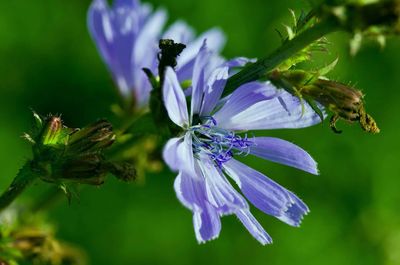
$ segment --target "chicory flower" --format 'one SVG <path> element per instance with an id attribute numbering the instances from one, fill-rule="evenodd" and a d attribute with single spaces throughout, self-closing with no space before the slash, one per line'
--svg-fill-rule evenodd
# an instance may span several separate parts
<path id="1" fill-rule="evenodd" d="M 263 245 L 273 241 L 250 212 L 248 202 L 230 183 L 226 177 L 230 177 L 237 185 L 245 197 L 256 207 L 265 213 L 271 215 L 292 226 L 299 226 L 303 216 L 309 212 L 308 207 L 294 194 L 259 172 L 238 161 L 237 157 L 250 154 L 275 162 L 297 168 L 313 174 L 318 174 L 316 163 L 306 151 L 291 143 L 277 138 L 267 137 L 252 137 L 248 134 L 240 133 L 249 130 L 307 127 L 320 122 L 320 117 L 305 103 L 303 107 L 300 100 L 283 90 L 278 90 L 270 82 L 253 82 L 242 85 L 226 98 L 221 99 L 222 92 L 230 73 L 230 68 L 246 61 L 242 58 L 215 66 L 212 53 L 203 45 L 195 59 L 192 73 L 191 102 L 189 112 L 185 94 L 179 82 L 179 78 L 172 68 L 166 69 L 163 91 L 163 98 L 170 119 L 183 130 L 179 137 L 170 139 L 164 148 L 163 155 L 165 161 L 172 170 L 179 172 L 174 184 L 175 191 L 180 202 L 193 212 L 193 220 L 197 241 L 204 242 L 218 237 L 221 229 L 220 216 L 235 214 L 250 233 Z"/>
<path id="2" fill-rule="evenodd" d="M 158 40 L 162 38 L 169 38 L 187 45 L 187 47 L 178 60 L 179 67 L 178 72 L 182 79 L 186 78 L 185 74 L 192 69 L 194 58 L 202 44 L 203 39 L 209 39 L 210 48 L 217 52 L 221 50 L 225 42 L 225 38 L 222 32 L 215 28 L 208 31 L 196 38 L 194 32 L 186 23 L 179 21 L 173 24 L 163 33 L 163 28 L 167 18 L 166 10 L 162 9 L 153 10 L 149 4 L 141 3 L 137 0 L 115 0 L 111 7 L 106 0 L 93 0 L 88 13 L 88 27 L 94 41 L 104 61 L 107 65 L 120 92 L 125 98 L 133 100 L 135 107 L 139 109 L 147 106 L 152 88 L 147 77 L 141 69 L 149 68 L 153 73 L 157 73 Z"/>

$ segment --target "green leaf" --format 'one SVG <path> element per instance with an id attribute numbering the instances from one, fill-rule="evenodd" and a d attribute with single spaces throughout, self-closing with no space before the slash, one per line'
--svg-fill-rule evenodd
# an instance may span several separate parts
<path id="1" fill-rule="evenodd" d="M 339 58 L 336 58 L 333 62 L 318 70 L 318 75 L 320 76 L 324 76 L 334 69 L 338 62 Z"/>

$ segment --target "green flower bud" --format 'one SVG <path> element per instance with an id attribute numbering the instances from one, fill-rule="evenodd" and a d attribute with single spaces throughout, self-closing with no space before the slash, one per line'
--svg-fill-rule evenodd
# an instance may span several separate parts
<path id="1" fill-rule="evenodd" d="M 61 118 L 56 116 L 51 116 L 46 122 L 42 135 L 42 139 L 41 143 L 44 145 L 56 145 L 60 143 L 60 140 L 64 138 L 62 133 L 63 129 Z"/>
<path id="2" fill-rule="evenodd" d="M 50 160 L 54 157 L 56 152 L 63 152 L 65 148 L 71 129 L 64 126 L 60 117 L 51 115 L 47 117 L 43 118 L 39 115 L 33 111 L 34 123 L 34 128 L 30 134 L 24 134 L 23 137 L 33 144 L 33 153 L 35 157 L 41 157 L 40 161 L 41 160 Z"/>
<path id="3" fill-rule="evenodd" d="M 108 172 L 108 170 L 102 166 L 105 162 L 105 158 L 100 154 L 86 154 L 74 157 L 72 156 L 63 160 L 60 164 L 55 164 L 49 179 L 45 180 L 50 182 L 59 181 L 59 179 L 85 184 L 96 185 L 100 185 L 104 183 L 106 175 Z"/>

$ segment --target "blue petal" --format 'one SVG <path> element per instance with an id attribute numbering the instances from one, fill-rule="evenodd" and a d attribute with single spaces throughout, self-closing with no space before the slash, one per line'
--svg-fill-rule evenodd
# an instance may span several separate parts
<path id="1" fill-rule="evenodd" d="M 250 153 L 265 159 L 282 164 L 297 168 L 303 170 L 312 174 L 318 174 L 317 164 L 315 161 L 307 152 L 296 145 L 287 141 L 278 138 L 266 137 L 254 137 L 254 145 L 250 147 Z"/>
<path id="2" fill-rule="evenodd" d="M 146 77 L 142 71 L 143 67 L 149 68 L 154 72 L 156 69 L 157 44 L 160 33 L 165 20 L 165 12 L 161 10 L 151 15 L 151 7 L 133 0 L 116 0 L 111 9 L 105 0 L 94 0 L 89 8 L 88 17 L 88 24 L 89 30 L 103 59 L 111 72 L 115 81 L 123 95 L 129 96 L 133 95 L 139 107 L 147 105 L 151 87 Z"/>
<path id="3" fill-rule="evenodd" d="M 153 73 L 157 73 L 157 55 L 159 50 L 158 46 L 158 42 L 160 38 L 162 29 L 166 20 L 166 14 L 165 10 L 161 9 L 149 16 L 140 26 L 133 48 L 133 54 L 131 62 L 130 61 L 134 80 L 134 94 L 136 102 L 139 107 L 143 107 L 147 106 L 152 88 L 149 81 L 142 69 L 145 67 L 150 69 Z"/>
<path id="4" fill-rule="evenodd" d="M 195 58 L 194 58 L 187 63 L 183 65 L 178 64 L 176 68 L 177 76 L 178 76 L 178 80 L 181 82 L 192 79 L 193 72 L 193 68 L 195 63 Z M 191 86 L 190 88 L 186 90 L 186 93 L 189 93 L 189 89 L 190 89 L 191 92 Z"/>
<path id="5" fill-rule="evenodd" d="M 207 241 L 212 240 L 218 237 L 221 229 L 221 223 L 219 215 L 215 209 L 210 204 L 206 203 L 203 208 L 199 211 L 195 211 L 193 217 L 194 228 L 196 233 L 196 238 L 199 243 L 203 243 Z"/>
<path id="6" fill-rule="evenodd" d="M 195 63 L 196 57 L 195 57 L 188 62 L 182 65 L 178 63 L 176 70 L 178 78 L 180 82 L 187 80 L 191 80 L 192 78 L 194 65 Z M 207 65 L 208 66 L 204 68 L 204 79 L 207 80 L 209 79 L 211 74 L 217 67 L 221 67 L 223 65 L 224 59 L 213 51 L 209 50 L 212 52 L 212 56 L 210 57 L 209 58 Z"/>
<path id="7" fill-rule="evenodd" d="M 226 40 L 225 36 L 221 30 L 216 28 L 213 28 L 202 34 L 195 40 L 189 43 L 178 58 L 178 66 L 181 67 L 188 63 L 194 58 L 195 58 L 197 54 L 202 46 L 205 39 L 207 40 L 207 46 L 211 51 L 216 52 L 220 52 L 225 44 Z"/>
<path id="8" fill-rule="evenodd" d="M 126 7 L 130 8 L 135 9 L 140 7 L 140 4 L 138 0 L 114 0 L 114 7 Z"/>
<path id="9" fill-rule="evenodd" d="M 178 151 L 179 147 L 182 143 L 184 141 L 182 137 L 177 137 L 169 140 L 166 144 L 163 149 L 163 159 L 168 166 L 169 166 L 171 170 L 175 171 L 179 171 L 179 169 L 181 165 L 181 160 L 179 156 Z"/>
<path id="10" fill-rule="evenodd" d="M 300 100 L 283 90 L 279 90 L 269 83 L 261 83 L 254 82 L 243 85 L 234 91 L 220 111 L 217 112 L 214 116 L 218 123 L 219 127 L 230 130 L 254 130 L 308 127 L 321 122 L 319 115 L 305 102 L 302 104 Z"/>
<path id="11" fill-rule="evenodd" d="M 189 174 L 194 174 L 195 170 L 194 169 L 194 161 L 192 145 L 192 139 L 190 133 L 186 133 L 184 137 L 177 138 L 173 138 L 168 141 L 163 150 L 163 158 L 167 165 L 174 171 L 183 171 Z"/>
<path id="12" fill-rule="evenodd" d="M 217 122 L 219 127 L 226 128 L 229 126 L 236 125 L 236 121 L 235 116 L 240 114 L 244 112 L 259 102 L 268 101 L 275 98 L 277 95 L 277 90 L 272 86 L 264 83 L 258 82 L 251 82 L 245 84 L 241 86 L 232 93 L 227 99 L 225 103 L 222 108 L 213 115 Z"/>
<path id="13" fill-rule="evenodd" d="M 195 172 L 195 160 L 193 156 L 192 137 L 191 133 L 187 132 L 184 137 L 184 141 L 178 146 L 177 150 L 177 154 L 180 160 L 180 170 L 181 170 L 190 174 Z"/>
<path id="14" fill-rule="evenodd" d="M 196 57 L 193 69 L 192 84 L 191 112 L 191 115 L 198 114 L 200 111 L 202 101 L 205 87 L 205 69 L 212 53 L 207 49 L 206 41 L 204 41 L 203 45 L 200 50 Z"/>
<path id="15" fill-rule="evenodd" d="M 166 12 L 163 10 L 159 10 L 151 15 L 141 29 L 136 41 L 134 49 L 134 59 L 136 64 L 139 63 L 139 64 L 144 63 L 141 67 L 145 67 L 149 64 L 149 60 L 152 60 L 154 54 L 156 54 L 158 50 L 158 41 L 160 37 L 161 32 L 166 20 Z"/>
<path id="16" fill-rule="evenodd" d="M 259 223 L 250 212 L 248 209 L 242 209 L 244 210 L 239 210 L 236 214 L 239 219 L 242 223 L 255 239 L 256 239 L 263 245 L 270 244 L 272 243 L 272 239 Z"/>
<path id="17" fill-rule="evenodd" d="M 178 43 L 187 44 L 191 42 L 194 38 L 195 35 L 193 30 L 186 22 L 179 20 L 178 20 L 167 29 L 163 36 L 163 39 L 171 39 Z"/>
<path id="18" fill-rule="evenodd" d="M 212 72 L 210 77 L 207 82 L 206 90 L 204 95 L 203 102 L 200 113 L 201 116 L 209 116 L 216 106 L 220 98 L 229 76 L 228 74 L 229 68 L 227 67 L 219 67 Z"/>
<path id="19" fill-rule="evenodd" d="M 131 77 L 129 73 L 131 53 L 132 46 L 130 50 L 122 49 L 126 56 L 119 58 L 116 50 L 116 46 L 122 46 L 121 39 L 129 39 L 130 45 L 133 45 L 133 36 L 131 33 L 121 36 L 119 32 L 118 26 L 115 25 L 115 16 L 108 6 L 107 2 L 104 0 L 94 0 L 91 5 L 88 12 L 88 28 L 103 59 L 112 73 L 115 81 L 118 85 L 121 91 L 126 94 L 128 93 L 131 82 Z"/>
<path id="20" fill-rule="evenodd" d="M 248 209 L 248 204 L 244 199 L 232 186 L 227 180 L 223 173 L 220 169 L 216 168 L 215 164 L 206 157 L 201 157 L 199 164 L 200 169 L 206 184 L 206 192 L 208 201 L 217 209 L 220 214 L 225 215 L 234 213 L 240 209 Z"/>
<path id="21" fill-rule="evenodd" d="M 201 243 L 218 237 L 221 229 L 221 224 L 219 215 L 217 211 L 207 200 L 205 189 L 205 184 L 204 180 L 198 176 L 180 172 L 175 181 L 174 186 L 178 199 L 188 208 L 192 210 L 193 214 L 193 222 L 197 240 Z"/>
<path id="22" fill-rule="evenodd" d="M 189 124 L 188 114 L 187 107 L 186 99 L 182 89 L 177 79 L 176 73 L 174 71 L 171 67 L 167 67 L 165 73 L 165 78 L 163 88 L 163 100 L 169 116 L 172 121 L 176 124 L 182 127 Z"/>
<path id="23" fill-rule="evenodd" d="M 229 68 L 242 67 L 246 65 L 248 63 L 252 63 L 256 62 L 256 59 L 252 59 L 244 57 L 237 57 L 235 58 L 230 60 L 225 63 L 224 65 L 228 66 Z"/>
<path id="24" fill-rule="evenodd" d="M 233 159 L 223 164 L 223 166 L 228 175 L 232 177 L 248 200 L 256 207 L 262 211 L 277 218 L 286 223 L 293 226 L 299 226 L 304 215 L 306 215 L 309 211 L 307 206 L 295 195 L 270 179 L 261 173 Z"/>

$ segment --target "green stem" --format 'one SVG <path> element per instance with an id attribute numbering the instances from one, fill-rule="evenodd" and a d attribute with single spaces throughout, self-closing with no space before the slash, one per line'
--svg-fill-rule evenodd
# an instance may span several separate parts
<path id="1" fill-rule="evenodd" d="M 32 169 L 32 161 L 28 161 L 20 170 L 8 188 L 0 197 L 0 212 L 2 211 L 14 201 L 25 189 L 28 186 L 36 179 L 40 177 L 40 173 Z"/>
<path id="2" fill-rule="evenodd" d="M 259 59 L 257 62 L 246 67 L 241 71 L 229 78 L 224 91 L 223 96 L 225 96 L 233 92 L 236 88 L 245 83 L 257 80 L 263 77 L 265 73 L 269 72 L 275 68 L 280 64 L 294 55 L 315 41 L 327 34 L 339 30 L 340 26 L 336 19 L 328 19 L 305 31 L 293 39 L 284 43 L 284 44 L 269 56 L 263 59 Z"/>

